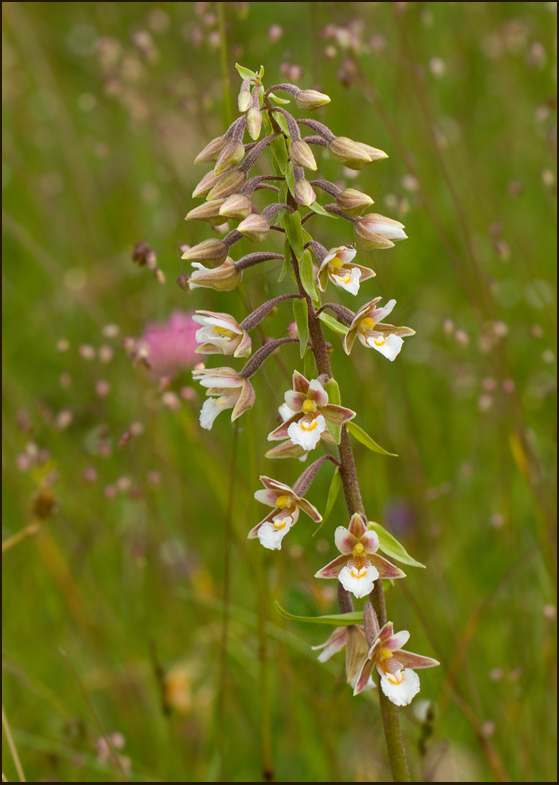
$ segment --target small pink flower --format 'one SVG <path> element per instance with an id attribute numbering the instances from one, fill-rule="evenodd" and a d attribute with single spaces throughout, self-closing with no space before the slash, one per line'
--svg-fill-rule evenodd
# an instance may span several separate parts
<path id="1" fill-rule="evenodd" d="M 398 327 L 387 324 L 379 324 L 383 319 L 390 314 L 397 302 L 391 299 L 384 307 L 376 308 L 377 303 L 383 298 L 377 297 L 372 301 L 362 306 L 355 315 L 343 342 L 344 351 L 349 355 L 356 337 L 365 346 L 376 350 L 392 361 L 399 353 L 403 344 L 403 337 L 414 335 L 415 331 L 407 327 Z"/>
<path id="2" fill-rule="evenodd" d="M 304 499 L 298 496 L 292 488 L 280 482 L 261 475 L 260 479 L 266 490 L 258 490 L 254 495 L 257 500 L 275 508 L 266 517 L 249 532 L 248 538 L 252 539 L 258 537 L 262 545 L 269 549 L 280 549 L 282 539 L 292 526 L 297 522 L 300 508 L 314 521 L 319 522 L 323 519 L 314 506 Z"/>
<path id="3" fill-rule="evenodd" d="M 230 314 L 200 310 L 192 318 L 202 326 L 196 333 L 196 341 L 202 345 L 195 349 L 197 353 L 211 354 L 216 353 L 238 357 L 248 357 L 251 352 L 251 340 L 248 334 Z"/>
<path id="4" fill-rule="evenodd" d="M 320 290 L 324 292 L 329 279 L 336 286 L 356 295 L 359 290 L 359 283 L 376 275 L 370 268 L 355 264 L 352 261 L 357 252 L 354 248 L 342 246 L 330 250 L 324 259 L 319 270 L 317 282 Z"/>
<path id="5" fill-rule="evenodd" d="M 401 631 L 394 634 L 392 622 L 387 622 L 379 632 L 372 644 L 366 659 L 357 678 L 354 692 L 355 696 L 366 687 L 369 681 L 374 666 L 381 677 L 381 688 L 385 695 L 395 704 L 401 706 L 409 704 L 420 688 L 419 678 L 412 668 L 425 668 L 439 665 L 437 660 L 401 650 L 409 639 L 410 635 L 408 631 Z"/>
<path id="6" fill-rule="evenodd" d="M 210 397 L 204 402 L 200 415 L 200 427 L 210 430 L 214 421 L 220 412 L 233 407 L 231 419 L 233 421 L 254 405 L 255 395 L 254 390 L 250 382 L 233 369 L 226 367 L 211 369 L 199 369 L 192 372 L 193 378 L 208 388 L 206 395 L 216 397 Z"/>
<path id="7" fill-rule="evenodd" d="M 363 517 L 356 512 L 352 517 L 348 529 L 340 526 L 335 530 L 335 544 L 342 555 L 335 559 L 315 574 L 316 578 L 337 578 L 345 589 L 351 592 L 358 598 L 362 598 L 371 592 L 375 581 L 379 578 L 402 578 L 406 575 L 397 567 L 375 553 L 379 547 L 378 535 L 373 530 L 369 530 Z"/>
<path id="8" fill-rule="evenodd" d="M 195 353 L 197 345 L 195 336 L 198 325 L 192 320 L 192 314 L 177 310 L 173 312 L 167 323 L 149 323 L 134 352 L 136 356 L 141 356 L 155 375 L 159 377 L 176 375 L 184 368 L 194 365 L 199 359 Z"/>

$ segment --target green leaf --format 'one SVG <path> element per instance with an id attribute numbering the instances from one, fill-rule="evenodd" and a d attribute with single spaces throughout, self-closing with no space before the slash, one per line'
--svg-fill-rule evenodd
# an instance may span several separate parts
<path id="1" fill-rule="evenodd" d="M 316 201 L 313 204 L 309 205 L 309 209 L 318 214 L 324 216 L 331 218 L 337 218 L 337 216 L 327 211 Z"/>
<path id="2" fill-rule="evenodd" d="M 302 285 L 306 292 L 313 300 L 317 300 L 318 296 L 314 282 L 314 274 L 313 270 L 312 257 L 309 249 L 305 249 L 303 252 L 299 262 L 299 273 Z"/>
<path id="3" fill-rule="evenodd" d="M 325 389 L 328 394 L 328 399 L 329 403 L 339 405 L 341 402 L 341 397 L 339 387 L 335 379 L 331 378 L 324 385 Z M 335 425 L 327 421 L 327 426 L 330 433 L 336 444 L 340 444 L 341 438 L 341 425 Z"/>
<path id="4" fill-rule="evenodd" d="M 299 335 L 300 345 L 300 357 L 302 358 L 306 351 L 309 339 L 308 311 L 306 299 L 293 299 L 293 311 Z"/>
<path id="5" fill-rule="evenodd" d="M 284 134 L 289 138 L 290 138 L 289 128 L 286 119 L 282 113 L 278 112 L 274 114 L 274 118 Z"/>
<path id="6" fill-rule="evenodd" d="M 299 212 L 295 210 L 291 213 L 287 212 L 284 215 L 282 222 L 289 243 L 297 259 L 300 260 L 303 255 L 304 247 L 301 224 L 301 218 Z M 311 270 L 312 268 L 312 261 L 311 263 Z"/>
<path id="7" fill-rule="evenodd" d="M 323 311 L 319 315 L 319 319 L 327 326 L 333 331 L 339 334 L 346 335 L 348 331 L 349 327 L 341 323 L 335 319 L 329 314 Z"/>
<path id="8" fill-rule="evenodd" d="M 341 485 L 341 476 L 337 467 L 336 466 L 330 485 L 328 493 L 326 507 L 321 524 L 322 526 L 329 516 L 338 496 Z"/>
<path id="9" fill-rule="evenodd" d="M 257 74 L 251 70 L 242 66 L 238 64 L 235 64 L 235 67 L 242 79 L 251 78 L 258 79 Z"/>
<path id="10" fill-rule="evenodd" d="M 360 442 L 370 449 L 371 451 L 388 456 L 397 457 L 397 455 L 387 451 L 379 445 L 361 428 L 353 422 L 351 421 L 346 423 L 348 431 Z"/>
<path id="11" fill-rule="evenodd" d="M 291 248 L 287 239 L 286 239 L 284 243 L 284 260 L 278 281 L 281 282 L 287 273 L 291 268 Z"/>
<path id="12" fill-rule="evenodd" d="M 284 136 L 275 136 L 270 142 L 270 148 L 272 152 L 273 158 L 279 167 L 281 174 L 285 174 L 285 172 L 288 167 L 288 156 Z"/>
<path id="13" fill-rule="evenodd" d="M 307 617 L 294 615 L 284 610 L 276 600 L 275 605 L 279 613 L 283 616 L 288 619 L 313 623 L 318 623 L 329 624 L 335 626 L 349 626 L 363 623 L 363 612 L 359 611 L 343 614 L 335 614 L 316 617 Z"/>
<path id="14" fill-rule="evenodd" d="M 268 97 L 280 104 L 289 104 L 291 100 L 287 99 L 280 98 L 273 93 L 268 93 Z"/>
<path id="15" fill-rule="evenodd" d="M 368 528 L 374 530 L 379 537 L 380 549 L 389 556 L 398 561 L 405 564 L 416 567 L 425 568 L 425 565 L 412 558 L 406 551 L 396 538 L 379 524 L 374 522 L 368 521 Z"/>

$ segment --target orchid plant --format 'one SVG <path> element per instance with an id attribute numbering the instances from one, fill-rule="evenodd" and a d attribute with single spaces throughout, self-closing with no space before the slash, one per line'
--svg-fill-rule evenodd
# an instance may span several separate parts
<path id="1" fill-rule="evenodd" d="M 255 491 L 255 498 L 273 510 L 247 534 L 268 549 L 278 550 L 302 511 L 316 523 L 322 520 L 319 511 L 303 497 L 323 464 L 329 460 L 335 465 L 333 488 L 343 486 L 350 524 L 336 528 L 335 543 L 341 555 L 322 568 L 314 577 L 338 580 L 339 615 L 327 619 L 338 626 L 321 647 L 320 662 L 345 648 L 347 680 L 357 694 L 374 685 L 372 677 L 375 672 L 389 755 L 395 781 L 410 781 L 396 707 L 408 704 L 420 688 L 415 669 L 438 665 L 436 660 L 400 650 L 410 635 L 405 631 L 394 634 L 392 622 L 387 620 L 381 579 L 404 579 L 405 572 L 380 555 L 379 551 L 404 564 L 419 565 L 380 524 L 369 521 L 362 501 L 349 434 L 374 450 L 384 452 L 354 421 L 356 413 L 341 404 L 340 388 L 333 376 L 323 325 L 343 337 L 342 348 L 349 356 L 356 340 L 394 362 L 413 329 L 383 323 L 397 303 L 394 299 L 379 308 L 379 296 L 353 310 L 343 304 L 321 301 L 330 283 L 345 296 L 358 296 L 361 285 L 376 275 L 371 268 L 354 262 L 359 249 L 385 249 L 406 238 L 403 223 L 375 213 L 367 213 L 374 200 L 359 191 L 305 175 L 318 169 L 312 148 L 326 148 L 331 159 L 354 171 L 388 156 L 370 145 L 334 135 L 325 124 L 305 117 L 297 118 L 284 107 L 292 100 L 304 114 L 329 104 L 331 98 L 315 90 L 304 90 L 292 84 L 263 85 L 263 67 L 257 73 L 237 65 L 242 82 L 238 98 L 239 116 L 223 135 L 209 142 L 194 162 L 215 164 L 194 189 L 193 197 L 206 200 L 187 214 L 187 220 L 202 220 L 216 226 L 232 220 L 239 224 L 221 239 L 211 238 L 185 250 L 182 258 L 192 263 L 193 273 L 178 280 L 185 289 L 204 287 L 222 291 L 234 291 L 250 267 L 282 260 L 281 281 L 290 271 L 297 291 L 265 301 L 239 324 L 230 314 L 199 310 L 194 318 L 201 325 L 196 334 L 200 354 L 222 354 L 235 359 L 248 358 L 241 369 L 198 367 L 192 374 L 208 391 L 200 416 L 201 427 L 210 429 L 221 411 L 231 408 L 234 421 L 254 405 L 255 391 L 249 380 L 273 352 L 285 343 L 299 342 L 304 374 L 294 369 L 292 389 L 287 391 L 280 412 L 283 421 L 267 438 L 283 442 L 269 451 L 267 457 L 304 459 L 313 451 L 326 445 L 329 451 L 309 465 L 292 487 L 262 475 L 264 490 Z M 290 298 L 297 328 L 284 337 L 266 340 L 253 354 L 250 333 L 275 307 L 286 307 Z M 315 216 L 334 217 L 353 224 L 355 243 L 327 249 L 307 231 L 308 221 Z M 284 237 L 284 254 L 258 250 L 235 260 L 234 245 L 244 237 L 259 245 L 273 229 Z M 249 174 L 264 154 L 270 154 L 273 168 L 270 174 Z M 253 198 L 264 189 L 275 194 L 278 200 L 260 210 Z M 351 596 L 366 598 L 362 617 L 354 612 Z M 323 191 L 332 200 L 321 206 L 315 190 Z"/>

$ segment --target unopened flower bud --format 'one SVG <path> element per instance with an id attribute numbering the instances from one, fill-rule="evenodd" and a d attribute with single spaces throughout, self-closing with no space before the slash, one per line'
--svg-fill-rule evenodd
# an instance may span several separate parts
<path id="1" fill-rule="evenodd" d="M 244 79 L 242 83 L 240 91 L 238 97 L 238 106 L 239 112 L 243 113 L 247 112 L 252 105 L 252 97 L 250 91 L 250 86 L 251 84 L 250 79 Z"/>
<path id="2" fill-rule="evenodd" d="M 207 195 L 208 199 L 213 200 L 220 199 L 224 199 L 237 192 L 245 185 L 247 178 L 247 173 L 239 169 L 235 169 L 222 177 L 219 181 L 210 191 Z"/>
<path id="3" fill-rule="evenodd" d="M 388 158 L 388 154 L 381 150 L 360 142 L 358 142 L 359 147 L 363 149 L 369 156 L 371 162 L 374 162 Z"/>
<path id="4" fill-rule="evenodd" d="M 252 107 L 248 111 L 246 117 L 248 133 L 253 140 L 257 141 L 261 133 L 262 123 L 262 115 L 259 109 Z"/>
<path id="5" fill-rule="evenodd" d="M 336 198 L 336 204 L 347 216 L 355 217 L 361 214 L 367 208 L 375 202 L 367 195 L 355 189 L 349 188 L 341 192 Z"/>
<path id="6" fill-rule="evenodd" d="M 212 171 L 210 171 L 202 178 L 192 193 L 192 198 L 206 197 L 212 189 L 217 185 L 221 178 L 221 175 L 217 175 Z"/>
<path id="7" fill-rule="evenodd" d="M 194 220 L 207 221 L 215 225 L 223 223 L 228 219 L 220 213 L 220 209 L 224 202 L 224 198 L 212 201 L 208 201 L 201 205 L 193 209 L 186 215 L 185 220 Z"/>
<path id="8" fill-rule="evenodd" d="M 329 103 L 331 100 L 329 96 L 314 90 L 302 90 L 298 92 L 295 98 L 296 103 L 299 108 L 305 111 L 311 111 Z"/>
<path id="9" fill-rule="evenodd" d="M 235 168 L 243 159 L 245 155 L 245 149 L 243 144 L 239 141 L 233 140 L 226 145 L 220 153 L 213 171 L 216 175 L 224 173 L 231 169 Z"/>
<path id="10" fill-rule="evenodd" d="M 233 260 L 228 257 L 222 265 L 213 269 L 206 268 L 201 264 L 193 262 L 192 266 L 197 268 L 192 274 L 188 282 L 188 287 L 191 289 L 201 287 L 209 288 L 219 291 L 230 291 L 234 290 L 241 280 L 242 272 L 238 270 Z"/>
<path id="11" fill-rule="evenodd" d="M 360 246 L 367 250 L 375 248 L 385 248 L 392 247 L 396 241 L 402 240 L 408 238 L 404 231 L 404 225 L 397 221 L 378 214 L 368 214 L 355 223 L 354 228 L 356 239 Z"/>
<path id="12" fill-rule="evenodd" d="M 251 214 L 238 225 L 237 230 L 252 242 L 257 243 L 262 242 L 266 237 L 270 229 L 270 222 L 264 217 L 257 214 Z"/>
<path id="13" fill-rule="evenodd" d="M 317 171 L 317 165 L 314 156 L 310 147 L 304 140 L 299 139 L 292 142 L 290 148 L 290 158 L 295 165 L 302 166 L 313 171 Z"/>
<path id="14" fill-rule="evenodd" d="M 335 161 L 351 169 L 360 169 L 371 162 L 370 156 L 357 142 L 345 137 L 335 137 L 328 143 L 328 150 L 331 158 Z"/>
<path id="15" fill-rule="evenodd" d="M 227 258 L 228 248 L 227 244 L 220 240 L 213 238 L 204 241 L 188 249 L 180 258 L 192 262 L 202 262 L 220 264 Z"/>
<path id="16" fill-rule="evenodd" d="M 218 157 L 220 153 L 227 143 L 227 139 L 225 136 L 221 136 L 214 139 L 206 145 L 206 146 L 197 156 L 194 161 L 195 164 L 208 162 L 211 161 L 215 161 Z"/>
<path id="17" fill-rule="evenodd" d="M 252 203 L 249 197 L 239 193 L 235 193 L 223 201 L 222 205 L 219 209 L 219 214 L 228 219 L 237 220 L 241 221 L 252 213 Z"/>
<path id="18" fill-rule="evenodd" d="M 309 206 L 316 201 L 316 195 L 312 187 L 308 181 L 302 178 L 295 181 L 294 196 L 297 203 L 303 206 Z"/>

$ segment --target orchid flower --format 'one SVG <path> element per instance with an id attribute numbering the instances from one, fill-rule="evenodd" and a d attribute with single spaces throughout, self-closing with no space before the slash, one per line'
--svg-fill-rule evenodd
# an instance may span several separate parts
<path id="1" fill-rule="evenodd" d="M 342 246 L 330 250 L 322 262 L 317 279 L 318 286 L 321 291 L 325 291 L 329 279 L 334 285 L 347 291 L 354 295 L 358 294 L 360 282 L 377 275 L 369 268 L 351 263 L 357 252 L 356 249 Z"/>
<path id="2" fill-rule="evenodd" d="M 257 491 L 253 494 L 257 500 L 274 508 L 266 517 L 249 532 L 248 538 L 252 539 L 258 537 L 265 548 L 272 549 L 280 549 L 282 539 L 292 526 L 297 522 L 300 508 L 314 521 L 319 523 L 323 518 L 313 505 L 306 500 L 298 496 L 292 488 L 271 478 L 261 476 L 260 479 L 266 489 Z"/>
<path id="3" fill-rule="evenodd" d="M 324 644 L 310 647 L 314 650 L 322 650 L 318 658 L 318 662 L 325 662 L 338 652 L 346 648 L 346 680 L 354 689 L 369 648 L 367 644 L 363 625 L 350 625 L 336 628 Z M 363 689 L 370 689 L 376 686 L 370 677 L 369 682 Z"/>
<path id="4" fill-rule="evenodd" d="M 368 684 L 374 666 L 381 677 L 381 688 L 384 694 L 395 704 L 401 706 L 408 705 L 420 689 L 419 677 L 412 668 L 425 668 L 440 665 L 435 659 L 400 650 L 409 640 L 410 635 L 408 631 L 401 631 L 394 634 L 392 622 L 387 622 L 382 628 L 374 640 L 356 681 L 354 696 L 362 691 Z"/>
<path id="5" fill-rule="evenodd" d="M 248 357 L 251 352 L 251 340 L 248 334 L 237 322 L 233 317 L 228 314 L 202 310 L 198 310 L 192 318 L 203 327 L 196 332 L 196 341 L 202 345 L 196 348 L 196 352 L 205 354 L 220 353 L 226 355 L 232 355 L 236 357 Z"/>
<path id="6" fill-rule="evenodd" d="M 392 325 L 379 324 L 394 308 L 396 301 L 392 299 L 384 307 L 378 308 L 374 307 L 383 298 L 377 297 L 372 301 L 362 306 L 355 315 L 343 342 L 344 351 L 349 355 L 356 337 L 366 346 L 376 350 L 392 361 L 399 353 L 403 344 L 402 336 L 414 335 L 415 331 L 407 327 L 396 327 Z"/>
<path id="7" fill-rule="evenodd" d="M 374 581 L 380 578 L 402 578 L 406 575 L 397 567 L 376 553 L 379 547 L 378 535 L 373 530 L 369 530 L 363 517 L 356 512 L 350 520 L 349 529 L 341 526 L 335 530 L 335 544 L 342 555 L 333 560 L 314 575 L 318 578 L 337 578 L 345 589 L 353 593 L 355 597 L 361 598 L 372 592 Z"/>
<path id="8" fill-rule="evenodd" d="M 254 390 L 249 381 L 236 371 L 230 368 L 225 367 L 213 369 L 197 369 L 192 372 L 193 378 L 201 383 L 203 387 L 208 387 L 207 396 L 220 396 L 216 398 L 210 398 L 204 402 L 200 415 L 200 426 L 206 429 L 211 429 L 215 419 L 220 412 L 229 408 L 233 408 L 231 420 L 235 420 L 254 405 L 255 395 Z"/>
<path id="9" fill-rule="evenodd" d="M 298 444 L 306 451 L 314 449 L 320 440 L 321 434 L 327 429 L 326 420 L 334 425 L 341 425 L 356 416 L 354 411 L 341 406 L 328 403 L 328 394 L 318 380 L 309 381 L 296 370 L 293 375 L 293 389 L 285 393 L 285 402 L 293 413 L 289 418 L 267 436 L 269 440 L 277 440 L 289 437 L 294 444 Z"/>

